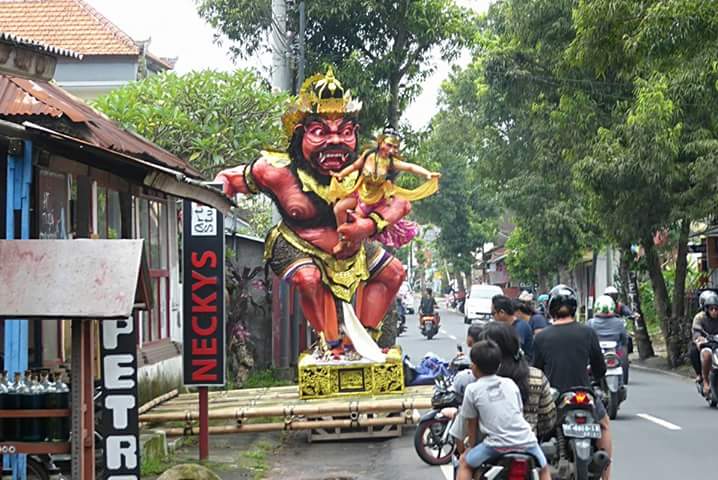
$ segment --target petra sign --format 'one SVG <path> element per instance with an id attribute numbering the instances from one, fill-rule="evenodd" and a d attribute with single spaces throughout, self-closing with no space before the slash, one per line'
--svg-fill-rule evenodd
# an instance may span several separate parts
<path id="1" fill-rule="evenodd" d="M 222 215 L 216 209 L 185 200 L 183 212 L 184 219 L 183 284 L 183 372 L 184 384 L 190 386 L 222 386 L 225 381 L 225 354 L 224 287 L 224 231 Z"/>
<path id="2" fill-rule="evenodd" d="M 138 421 L 137 362 L 137 338 L 134 321 L 130 318 L 126 320 L 102 320 L 101 325 L 101 347 L 103 388 L 102 395 L 102 404 L 104 411 L 101 422 L 103 441 L 103 449 L 107 478 L 130 480 L 140 478 L 140 454 Z"/>

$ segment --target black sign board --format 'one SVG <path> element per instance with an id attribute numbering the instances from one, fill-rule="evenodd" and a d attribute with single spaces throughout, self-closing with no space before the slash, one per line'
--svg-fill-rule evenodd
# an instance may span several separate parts
<path id="1" fill-rule="evenodd" d="M 224 258 L 224 227 L 222 214 L 213 208 L 185 200 L 183 211 L 184 220 L 183 237 L 183 368 L 183 376 L 184 384 L 190 386 L 222 386 L 225 382 Z"/>
<path id="2" fill-rule="evenodd" d="M 106 478 L 140 479 L 140 452 L 137 377 L 137 335 L 133 318 L 123 320 L 101 320 L 102 393 L 101 398 L 102 411 L 101 426 L 102 444 Z"/>

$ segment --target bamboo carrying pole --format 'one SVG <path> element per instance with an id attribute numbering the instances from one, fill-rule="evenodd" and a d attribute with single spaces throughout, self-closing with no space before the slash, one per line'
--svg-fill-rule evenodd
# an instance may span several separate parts
<path id="1" fill-rule="evenodd" d="M 412 425 L 418 423 L 420 418 L 417 412 L 408 412 L 408 414 L 399 417 L 371 418 L 351 420 L 326 420 L 300 421 L 290 420 L 280 423 L 246 424 L 238 425 L 209 427 L 209 434 L 226 434 L 246 432 L 264 432 L 288 430 L 307 430 L 316 429 L 349 428 L 380 427 L 396 425 Z M 182 436 L 188 434 L 195 435 L 197 434 L 194 430 L 188 431 L 183 428 L 170 428 L 165 430 L 166 435 L 171 436 Z"/>
<path id="2" fill-rule="evenodd" d="M 304 404 L 288 406 L 248 407 L 229 409 L 221 409 L 209 412 L 209 420 L 240 420 L 259 417 L 272 417 L 311 416 L 361 413 L 380 413 L 402 411 L 418 409 L 427 409 L 431 407 L 431 400 L 427 398 L 386 400 L 361 403 L 357 401 L 329 404 Z M 198 419 L 198 412 L 186 410 L 182 412 L 148 413 L 140 416 L 140 421 L 146 423 L 158 423 L 170 421 L 185 421 L 190 422 Z"/>
<path id="3" fill-rule="evenodd" d="M 175 389 L 150 401 L 142 405 L 138 410 L 138 414 L 141 415 L 146 412 L 175 397 L 180 393 Z"/>

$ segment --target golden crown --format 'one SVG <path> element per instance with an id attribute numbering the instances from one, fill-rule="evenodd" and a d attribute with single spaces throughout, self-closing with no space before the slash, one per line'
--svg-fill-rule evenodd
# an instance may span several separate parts
<path id="1" fill-rule="evenodd" d="M 339 116 L 355 114 L 361 110 L 362 102 L 352 98 L 350 90 L 344 88 L 334 75 L 333 70 L 329 67 L 326 74 L 316 74 L 306 79 L 301 88 L 297 97 L 288 110 L 282 117 L 282 123 L 288 138 L 292 137 L 295 126 L 303 121 L 308 115 L 315 114 L 326 116 Z"/>

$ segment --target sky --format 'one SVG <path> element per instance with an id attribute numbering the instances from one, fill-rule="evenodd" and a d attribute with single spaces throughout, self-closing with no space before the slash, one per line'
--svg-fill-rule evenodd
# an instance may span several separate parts
<path id="1" fill-rule="evenodd" d="M 240 67 L 250 67 L 264 71 L 270 57 L 256 58 L 248 62 L 240 60 L 234 64 L 226 46 L 217 45 L 214 40 L 215 31 L 200 18 L 196 11 L 194 0 L 85 0 L 135 40 L 144 40 L 151 39 L 150 50 L 153 54 L 164 57 L 179 57 L 175 70 L 179 73 L 204 69 L 230 70 Z M 437 58 L 437 67 L 435 72 L 426 80 L 422 94 L 407 109 L 403 118 L 415 128 L 420 128 L 426 125 L 436 111 L 436 100 L 442 81 L 446 79 L 451 70 L 451 66 Z M 491 0 L 457 0 L 457 3 L 473 8 L 478 11 L 485 11 Z M 464 55 L 453 63 L 462 66 L 468 64 L 470 56 Z"/>

